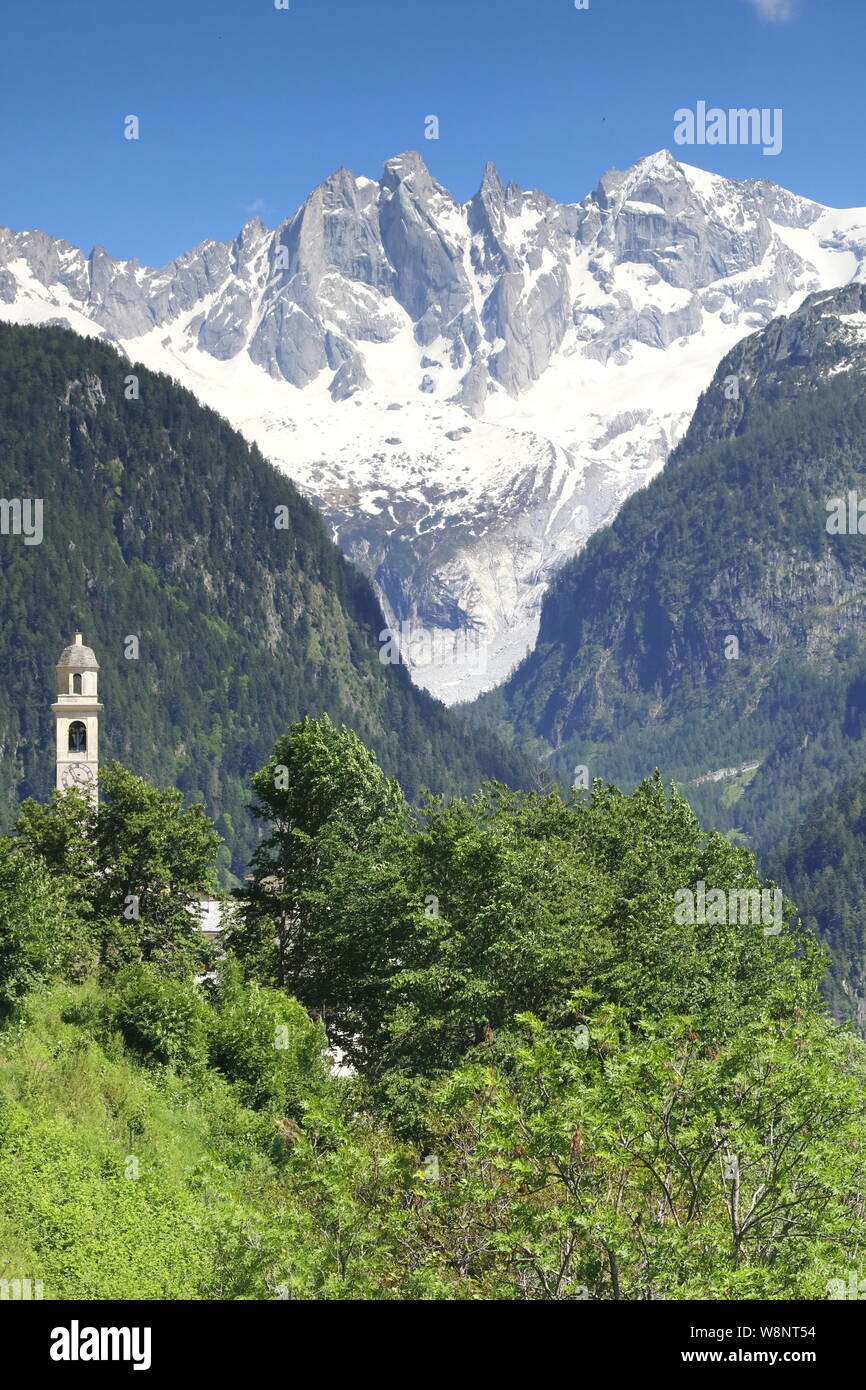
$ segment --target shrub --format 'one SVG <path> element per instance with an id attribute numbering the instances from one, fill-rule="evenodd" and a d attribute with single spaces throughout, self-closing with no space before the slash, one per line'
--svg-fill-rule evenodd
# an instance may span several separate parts
<path id="1" fill-rule="evenodd" d="M 224 964 L 218 999 L 218 1012 L 213 1023 L 210 1044 L 210 1062 L 238 1087 L 243 1103 L 257 1109 L 272 1108 L 284 1113 L 297 1110 L 304 1095 L 325 1077 L 326 1071 L 321 1054 L 327 1045 L 327 1036 L 321 1025 L 313 1023 L 303 1006 L 279 991 L 242 982 L 237 963 L 228 961 Z"/>
<path id="2" fill-rule="evenodd" d="M 34 856 L 18 851 L 9 840 L 0 841 L 0 1012 L 5 1012 L 33 988 L 46 982 L 63 968 L 71 948 L 72 914 L 67 911 L 66 897 L 62 888 Z"/>
<path id="3" fill-rule="evenodd" d="M 197 987 L 192 982 L 164 977 L 151 967 L 135 965 L 118 976 L 118 989 L 114 1020 L 128 1045 L 155 1062 L 185 1070 L 205 1065 L 207 1061 L 210 1012 Z"/>

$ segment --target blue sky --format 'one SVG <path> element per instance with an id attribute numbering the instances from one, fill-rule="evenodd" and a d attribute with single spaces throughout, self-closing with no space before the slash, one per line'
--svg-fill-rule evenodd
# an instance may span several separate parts
<path id="1" fill-rule="evenodd" d="M 254 212 L 274 226 L 340 164 L 378 179 L 385 158 L 419 148 L 435 177 L 462 200 L 476 191 L 485 161 L 492 158 L 503 176 L 566 201 L 581 199 L 609 166 L 626 167 L 645 154 L 667 146 L 689 162 L 735 177 L 765 177 L 831 205 L 866 205 L 866 82 L 866 0 L 590 0 L 589 10 L 576 11 L 573 0 L 290 0 L 289 10 L 275 10 L 274 0 L 85 0 L 5 0 L 0 32 L 0 223 L 16 229 L 39 227 L 85 248 L 101 242 L 114 255 L 159 265 L 206 238 L 230 239 Z M 711 105 L 783 108 L 783 153 L 771 158 L 754 147 L 675 148 L 673 112 L 701 100 Z M 424 120 L 434 113 L 440 120 L 440 140 L 424 140 Z M 140 118 L 140 140 L 123 139 L 124 116 Z"/>

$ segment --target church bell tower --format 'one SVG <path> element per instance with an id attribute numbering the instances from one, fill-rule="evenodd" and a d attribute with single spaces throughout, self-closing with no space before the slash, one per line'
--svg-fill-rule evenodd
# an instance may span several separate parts
<path id="1" fill-rule="evenodd" d="M 76 633 L 73 642 L 63 650 L 57 665 L 57 699 L 51 708 L 54 715 L 56 736 L 56 788 L 61 791 L 73 787 L 90 796 L 95 804 L 98 799 L 98 717 L 103 707 L 97 700 L 97 676 L 99 666 L 92 648 L 83 645 L 81 633 Z"/>

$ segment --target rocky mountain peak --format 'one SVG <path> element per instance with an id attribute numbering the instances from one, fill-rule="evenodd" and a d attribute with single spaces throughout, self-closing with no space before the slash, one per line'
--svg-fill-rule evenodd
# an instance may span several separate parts
<path id="1" fill-rule="evenodd" d="M 157 271 L 115 259 L 99 246 L 90 256 L 43 233 L 0 231 L 0 317 L 21 322 L 65 321 L 81 333 L 109 335 L 129 356 L 177 377 L 243 429 L 317 501 L 346 550 L 377 579 L 390 617 L 436 630 L 481 632 L 492 653 L 484 671 L 470 677 L 415 668 L 440 693 L 463 696 L 503 676 L 534 636 L 539 603 L 549 576 L 627 496 L 663 466 L 717 364 L 740 340 L 796 307 L 807 294 L 866 276 L 866 212 L 835 212 L 763 181 L 739 182 L 706 173 L 660 150 L 623 171 L 608 169 L 594 194 L 567 205 L 503 179 L 488 163 L 476 194 L 462 205 L 434 180 L 417 150 L 387 160 L 380 181 L 337 169 L 274 232 L 254 217 L 232 243 L 204 242 Z"/>
<path id="2" fill-rule="evenodd" d="M 319 187 L 323 209 L 327 211 L 337 210 L 342 207 L 357 208 L 358 193 L 357 182 L 353 173 L 345 167 L 341 167 L 327 178 Z"/>
<path id="3" fill-rule="evenodd" d="M 505 190 L 496 166 L 489 160 L 485 166 L 477 197 L 480 196 L 501 202 L 504 198 Z"/>
<path id="4" fill-rule="evenodd" d="M 249 247 L 271 231 L 259 216 L 254 216 L 244 224 L 237 238 L 237 244 L 243 247 Z"/>
<path id="5" fill-rule="evenodd" d="M 404 184 L 411 183 L 413 195 L 420 197 L 431 191 L 446 192 L 433 179 L 421 155 L 415 151 L 408 151 L 386 161 L 380 183 L 382 187 L 390 192 L 394 192 Z"/>

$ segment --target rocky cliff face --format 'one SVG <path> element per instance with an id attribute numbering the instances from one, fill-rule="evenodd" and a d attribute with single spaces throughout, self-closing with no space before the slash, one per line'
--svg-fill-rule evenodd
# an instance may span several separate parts
<path id="1" fill-rule="evenodd" d="M 477 195 L 459 205 L 412 152 L 388 161 L 379 182 L 340 169 L 275 231 L 253 219 L 232 243 L 206 242 L 160 270 L 113 259 L 100 247 L 89 256 L 40 232 L 0 231 L 0 317 L 19 322 L 59 321 L 112 342 L 134 359 L 175 376 L 247 434 L 318 503 L 342 547 L 375 578 L 390 622 L 421 626 L 439 640 L 409 647 L 416 678 L 446 699 L 464 698 L 504 677 L 535 636 L 541 598 L 555 569 L 663 465 L 721 357 L 744 336 L 798 305 L 808 292 L 856 281 L 866 260 L 866 211 L 837 213 L 763 182 L 734 183 L 696 170 L 661 151 L 624 172 L 611 170 L 582 202 L 564 205 L 501 180 L 489 164 Z"/>
<path id="2" fill-rule="evenodd" d="M 840 372 L 862 372 L 866 366 L 866 284 L 853 283 L 843 288 L 810 296 L 794 314 L 774 320 L 763 333 L 746 338 L 723 360 L 708 390 L 701 395 L 687 431 L 670 461 L 675 466 L 719 441 L 743 435 L 756 415 L 763 411 L 795 403 L 804 394 Z"/>

